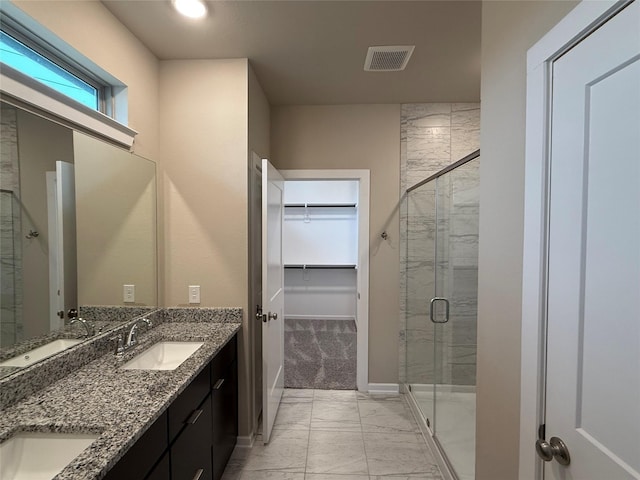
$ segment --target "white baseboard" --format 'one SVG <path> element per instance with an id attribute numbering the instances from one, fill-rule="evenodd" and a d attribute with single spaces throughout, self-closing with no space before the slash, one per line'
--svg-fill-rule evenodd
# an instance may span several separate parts
<path id="1" fill-rule="evenodd" d="M 254 444 L 255 439 L 255 435 L 251 434 L 252 435 L 244 436 L 239 436 L 237 437 L 236 448 L 252 448 Z"/>
<path id="2" fill-rule="evenodd" d="M 399 394 L 399 385 L 396 383 L 370 383 L 367 387 L 368 393 L 373 394 Z"/>

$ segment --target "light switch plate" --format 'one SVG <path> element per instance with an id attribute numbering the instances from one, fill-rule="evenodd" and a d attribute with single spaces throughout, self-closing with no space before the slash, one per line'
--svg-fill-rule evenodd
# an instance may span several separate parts
<path id="1" fill-rule="evenodd" d="M 199 304 L 200 302 L 200 286 L 198 285 L 191 285 L 187 288 L 189 288 L 189 303 L 192 304 Z"/>
<path id="2" fill-rule="evenodd" d="M 135 302 L 135 285 L 125 285 L 127 284 L 123 285 L 123 302 L 127 303 L 131 303 Z"/>

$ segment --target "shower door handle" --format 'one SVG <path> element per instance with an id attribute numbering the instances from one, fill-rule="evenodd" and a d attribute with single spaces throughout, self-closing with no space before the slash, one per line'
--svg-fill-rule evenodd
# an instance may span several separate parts
<path id="1" fill-rule="evenodd" d="M 439 323 L 441 324 L 449 322 L 450 307 L 450 303 L 448 299 L 443 297 L 433 297 L 430 302 L 430 320 L 434 323 Z M 440 321 L 441 320 L 436 320 L 435 315 L 435 306 L 437 302 L 444 302 L 445 306 L 445 315 L 444 320 Z"/>

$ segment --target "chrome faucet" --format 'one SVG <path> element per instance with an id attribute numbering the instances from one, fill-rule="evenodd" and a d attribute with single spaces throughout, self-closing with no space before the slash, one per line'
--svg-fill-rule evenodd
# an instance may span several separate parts
<path id="1" fill-rule="evenodd" d="M 137 335 L 139 326 L 142 324 L 146 325 L 147 329 L 152 327 L 152 322 L 146 318 L 142 318 L 135 322 L 131 328 L 128 334 L 124 347 L 125 350 L 134 346 L 137 342 Z"/>
<path id="2" fill-rule="evenodd" d="M 70 320 L 69 324 L 70 326 L 76 323 L 78 323 L 82 324 L 86 331 L 86 333 L 85 337 L 89 337 L 94 335 L 95 333 L 95 329 L 94 325 L 79 317 L 75 317 Z"/>

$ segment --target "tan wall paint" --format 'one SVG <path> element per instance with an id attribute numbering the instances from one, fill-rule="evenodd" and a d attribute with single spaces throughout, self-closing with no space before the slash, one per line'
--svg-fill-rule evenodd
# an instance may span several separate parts
<path id="1" fill-rule="evenodd" d="M 158 60 L 145 46 L 98 1 L 58 1 L 18 0 L 13 2 L 18 7 L 75 49 L 128 86 L 128 112 L 129 126 L 139 132 L 135 140 L 134 151 L 138 154 L 147 158 L 156 159 L 158 151 Z"/>
<path id="2" fill-rule="evenodd" d="M 161 113 L 160 132 L 161 158 L 165 196 L 165 223 L 164 227 L 166 267 L 165 297 L 167 306 L 188 305 L 187 285 L 201 285 L 201 306 L 244 306 L 246 302 L 247 276 L 247 184 L 248 117 L 247 59 L 232 60 L 194 60 L 162 61 L 160 71 L 160 93 Z"/>
<path id="3" fill-rule="evenodd" d="M 481 148 L 482 152 L 481 171 L 478 326 L 477 393 L 477 437 L 476 480 L 512 480 L 518 478 L 520 398 L 520 355 L 523 223 L 525 134 L 526 51 L 575 6 L 576 2 L 483 1 L 482 20 Z"/>
<path id="4" fill-rule="evenodd" d="M 343 105 L 339 106 L 311 106 L 277 107 L 272 108 L 271 160 L 279 169 L 371 169 L 370 227 L 370 278 L 369 383 L 398 383 L 399 252 L 399 225 L 400 121 L 400 105 Z M 390 234 L 387 242 L 379 237 L 384 229 Z"/>
<path id="5" fill-rule="evenodd" d="M 229 60 L 190 60 L 162 61 L 160 67 L 160 145 L 161 183 L 164 194 L 165 283 L 164 294 L 166 306 L 187 305 L 189 285 L 201 285 L 201 307 L 241 307 L 245 310 L 242 338 L 247 336 L 248 278 L 248 192 L 247 185 L 248 131 L 248 61 L 244 59 Z M 240 344 L 239 359 L 240 435 L 248 435 L 248 401 L 249 389 L 247 348 L 244 339 Z"/>
<path id="6" fill-rule="evenodd" d="M 248 106 L 249 110 L 249 161 L 252 149 L 262 158 L 268 158 L 270 154 L 270 120 L 271 108 L 257 77 L 251 65 L 249 65 L 249 102 Z"/>
<path id="7" fill-rule="evenodd" d="M 247 163 L 247 172 L 250 177 L 252 173 L 252 152 L 256 153 L 260 158 L 270 158 L 270 105 L 253 70 L 249 64 L 249 81 L 248 85 L 249 99 L 248 107 L 249 143 Z M 247 359 L 246 368 L 239 376 L 239 382 L 246 378 L 248 397 L 240 399 L 239 410 L 247 419 L 247 431 L 239 434 L 244 435 L 257 431 L 256 418 L 261 408 L 261 389 L 255 389 L 256 378 L 253 377 L 253 365 L 256 361 L 255 357 L 261 354 L 261 346 L 251 351 L 255 334 L 256 322 L 249 322 L 243 330 L 243 341 L 241 353 Z M 247 292 L 247 303 L 250 309 L 246 312 L 248 318 L 253 318 L 255 304 L 262 302 L 254 298 L 254 281 L 250 280 Z M 261 232 L 255 231 L 251 234 L 252 226 L 248 224 L 249 248 L 261 248 L 261 242 L 252 240 L 261 237 Z M 254 260 L 249 249 L 247 253 L 249 261 Z M 261 271 L 261 265 L 256 265 L 253 271 Z M 251 276 L 251 264 L 247 275 Z M 246 185 L 251 185 L 249 176 Z M 261 365 L 261 357 L 256 359 Z M 257 214 L 260 215 L 259 206 Z M 261 284 L 261 278 L 257 281 Z M 248 216 L 248 221 L 252 218 Z"/>
<path id="8" fill-rule="evenodd" d="M 20 160 L 20 198 L 22 206 L 22 236 L 23 318 L 25 339 L 49 333 L 49 240 L 46 171 L 56 172 L 56 160 L 74 163 L 74 156 L 71 130 L 31 114 L 18 109 L 17 115 L 18 135 L 18 152 Z M 27 239 L 23 236 L 32 229 L 40 233 L 37 238 Z"/>

